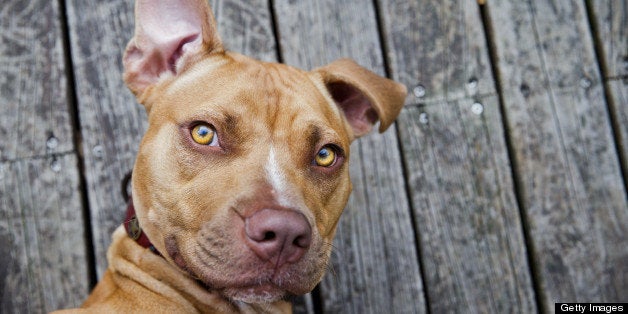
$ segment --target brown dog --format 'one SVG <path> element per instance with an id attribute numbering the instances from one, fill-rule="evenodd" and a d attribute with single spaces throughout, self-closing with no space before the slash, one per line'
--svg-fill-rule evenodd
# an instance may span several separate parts
<path id="1" fill-rule="evenodd" d="M 376 75 L 349 60 L 341 60 L 308 72 L 280 64 L 261 62 L 223 49 L 211 11 L 205 0 L 167 1 L 142 0 L 136 3 L 136 32 L 126 50 L 124 61 L 126 83 L 148 112 L 149 128 L 141 143 L 133 174 L 133 202 L 141 230 L 121 227 L 115 232 L 108 254 L 109 269 L 82 307 L 85 312 L 192 312 L 290 312 L 290 304 L 281 300 L 285 295 L 307 293 L 313 289 L 325 272 L 337 223 L 351 191 L 348 162 L 350 141 L 367 133 L 379 118 L 380 132 L 387 129 L 401 110 L 406 94 L 404 86 Z"/>

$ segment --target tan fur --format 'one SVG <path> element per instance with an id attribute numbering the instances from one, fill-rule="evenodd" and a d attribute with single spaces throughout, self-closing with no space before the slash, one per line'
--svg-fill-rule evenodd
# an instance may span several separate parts
<path id="1" fill-rule="evenodd" d="M 303 294 L 312 290 L 325 274 L 337 223 L 351 191 L 348 161 L 351 141 L 369 130 L 374 118 L 381 120 L 380 131 L 384 131 L 394 120 L 403 105 L 406 91 L 404 86 L 378 76 L 347 59 L 308 72 L 280 64 L 262 62 L 222 49 L 210 11 L 202 13 L 203 49 L 182 57 L 171 72 L 159 73 L 158 77 L 147 76 L 142 69 L 147 48 L 138 44 L 146 41 L 137 31 L 126 52 L 134 57 L 125 57 L 125 81 L 148 111 L 149 127 L 141 143 L 133 172 L 133 197 L 138 219 L 143 230 L 163 257 L 141 247 L 127 236 L 122 226 L 115 233 L 108 254 L 109 269 L 83 306 L 85 312 L 209 313 L 224 312 L 257 312 L 290 313 L 290 305 L 281 299 L 287 294 Z M 312 228 L 312 241 L 305 255 L 296 262 L 277 267 L 259 258 L 245 243 L 243 231 L 244 219 L 262 208 L 288 209 L 302 214 Z M 215 128 L 220 147 L 200 146 L 192 141 L 189 130 L 198 122 L 209 123 Z M 336 145 L 345 153 L 332 168 L 321 168 L 313 164 L 313 158 L 321 147 L 329 143 Z M 363 120 L 356 119 L 363 111 L 347 114 L 334 90 L 352 92 L 346 103 L 370 103 Z M 208 10 L 206 0 L 193 4 Z"/>
<path id="2" fill-rule="evenodd" d="M 127 235 L 123 227 L 119 227 L 113 234 L 113 241 L 108 252 L 108 259 L 109 267 L 102 279 L 87 300 L 83 303 L 83 309 L 75 309 L 54 312 L 63 314 L 74 313 L 227 313 L 231 312 L 252 313 L 291 313 L 290 306 L 287 302 L 277 302 L 271 305 L 248 305 L 243 303 L 233 304 L 221 297 L 204 289 L 195 281 L 169 265 L 164 259 L 145 249 L 140 247 L 131 239 Z"/>

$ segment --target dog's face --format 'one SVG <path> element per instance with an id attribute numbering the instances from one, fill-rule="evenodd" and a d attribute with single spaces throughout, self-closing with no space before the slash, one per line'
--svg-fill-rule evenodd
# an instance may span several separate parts
<path id="1" fill-rule="evenodd" d="M 125 78 L 128 85 L 148 111 L 149 127 L 142 141 L 133 174 L 133 196 L 140 224 L 157 249 L 176 267 L 232 300 L 257 303 L 277 300 L 287 294 L 302 294 L 311 291 L 325 272 L 337 223 L 351 191 L 348 168 L 349 147 L 352 140 L 366 133 L 379 118 L 382 131 L 395 119 L 405 98 L 405 88 L 345 60 L 308 72 L 279 64 L 265 63 L 223 50 L 216 34 L 211 12 L 204 1 L 191 1 L 182 4 L 172 23 L 191 20 L 196 37 L 188 35 L 189 22 L 174 35 L 158 33 L 152 20 L 159 4 L 138 2 L 136 10 L 138 27 L 125 55 Z M 159 20 L 172 13 L 160 12 Z M 161 37 L 169 39 L 166 44 L 159 42 Z"/>
<path id="2" fill-rule="evenodd" d="M 165 252 L 180 267 L 230 297 L 247 300 L 251 297 L 279 297 L 286 291 L 293 293 L 306 293 L 314 287 L 324 272 L 336 223 L 345 204 L 351 188 L 347 163 L 350 141 L 350 130 L 333 101 L 322 90 L 322 82 L 316 83 L 309 74 L 277 64 L 267 65 L 240 56 L 226 55 L 203 60 L 193 69 L 159 88 L 145 102 L 151 107 L 148 131 L 142 142 L 134 173 L 134 194 L 144 210 L 140 219 L 143 227 L 160 251 Z M 311 227 L 311 242 L 307 251 L 298 261 L 281 265 L 261 259 L 248 245 L 245 229 L 246 218 L 265 208 L 296 211 L 304 216 Z M 331 161 L 320 160 L 320 150 L 327 150 Z M 210 139 L 199 139 L 198 130 L 209 132 Z"/>

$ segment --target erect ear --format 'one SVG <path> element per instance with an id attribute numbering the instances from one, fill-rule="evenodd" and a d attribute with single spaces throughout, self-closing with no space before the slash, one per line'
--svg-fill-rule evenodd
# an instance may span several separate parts
<path id="1" fill-rule="evenodd" d="M 385 131 L 394 121 L 403 107 L 407 92 L 404 85 L 378 75 L 360 66 L 350 59 L 341 59 L 314 70 L 320 73 L 327 89 L 337 105 L 341 108 L 353 130 L 355 137 L 359 137 L 368 133 L 377 120 L 380 120 L 379 133 Z"/>
<path id="2" fill-rule="evenodd" d="M 148 88 L 154 84 L 164 75 L 177 74 L 187 66 L 197 60 L 206 53 L 223 51 L 221 41 L 216 31 L 216 24 L 207 0 L 137 0 L 135 7 L 135 33 L 126 48 L 123 60 L 124 66 L 124 79 L 130 89 L 136 96 L 140 96 Z"/>

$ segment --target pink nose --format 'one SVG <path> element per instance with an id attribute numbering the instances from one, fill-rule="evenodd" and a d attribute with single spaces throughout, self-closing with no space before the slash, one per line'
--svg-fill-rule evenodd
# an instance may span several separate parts
<path id="1" fill-rule="evenodd" d="M 304 215 L 295 211 L 289 210 L 263 209 L 256 212 L 251 216 L 245 219 L 245 232 L 248 245 L 258 257 L 271 262 L 279 267 L 286 263 L 296 263 L 305 254 L 311 243 L 311 228 Z"/>

